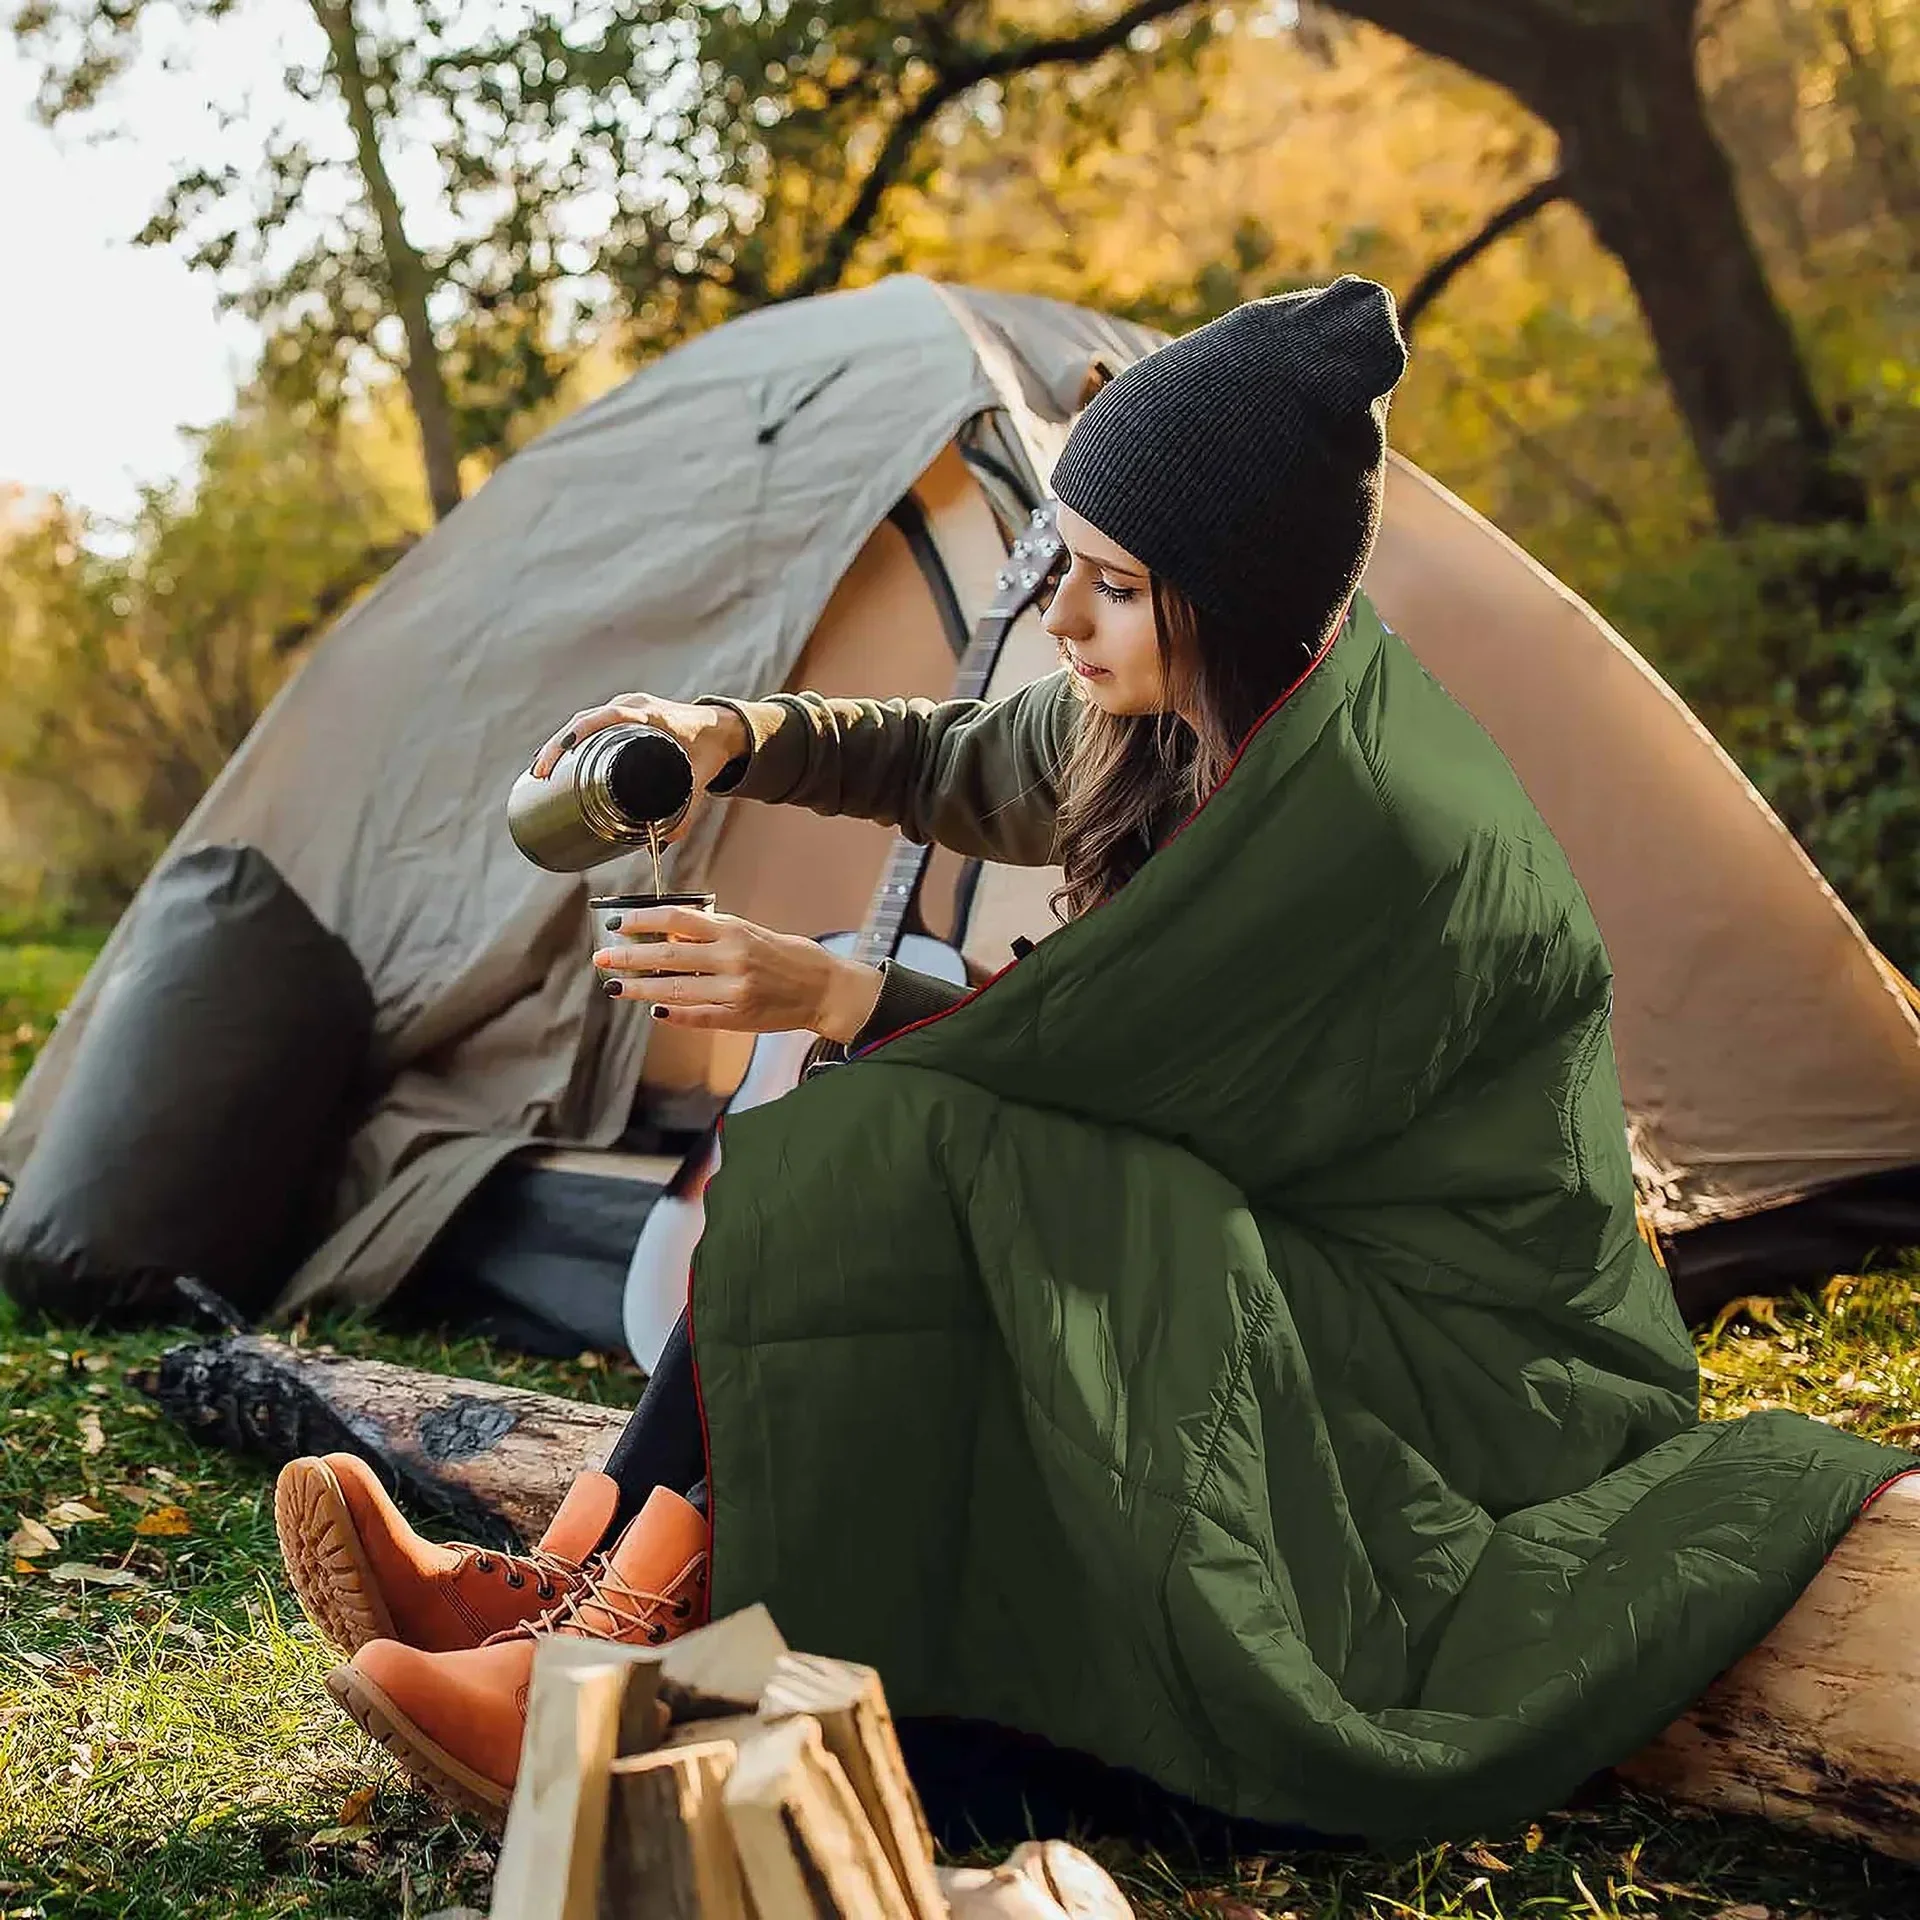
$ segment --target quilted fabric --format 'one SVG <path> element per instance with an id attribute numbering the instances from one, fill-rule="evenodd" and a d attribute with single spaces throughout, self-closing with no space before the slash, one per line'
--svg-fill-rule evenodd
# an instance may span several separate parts
<path id="1" fill-rule="evenodd" d="M 1644 1743 L 1787 1610 L 1875 1487 L 1916 1460 L 1786 1412 L 1702 1425 L 1693 1355 L 1663 1276 L 1638 1235 L 1608 1025 L 1610 969 L 1580 888 L 1499 752 L 1369 611 L 1258 729 L 1220 789 L 1117 897 L 1051 936 L 956 1009 L 729 1123 L 694 1269 L 692 1325 L 709 1435 L 717 1610 L 765 1600 L 792 1643 L 876 1664 L 898 1712 L 989 1718 L 1126 1767 L 1222 1811 L 1385 1844 L 1513 1822 Z"/>

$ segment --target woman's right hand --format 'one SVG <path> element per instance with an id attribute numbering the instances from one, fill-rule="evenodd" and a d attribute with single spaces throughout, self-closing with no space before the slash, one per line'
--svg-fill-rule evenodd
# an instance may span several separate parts
<path id="1" fill-rule="evenodd" d="M 741 717 L 729 707 L 675 701 L 640 692 L 618 694 L 601 706 L 576 712 L 540 749 L 530 768 L 535 777 L 546 779 L 565 753 L 594 733 L 619 724 L 646 724 L 671 735 L 687 753 L 693 765 L 696 792 L 702 792 L 731 760 L 747 752 L 751 744 Z M 681 832 L 691 823 L 691 816 L 681 824 Z"/>

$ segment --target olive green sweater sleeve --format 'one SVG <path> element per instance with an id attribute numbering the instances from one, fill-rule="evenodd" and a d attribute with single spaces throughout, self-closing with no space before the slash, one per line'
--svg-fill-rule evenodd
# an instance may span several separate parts
<path id="1" fill-rule="evenodd" d="M 742 717 L 752 745 L 709 784 L 711 792 L 767 802 L 799 805 L 824 815 L 852 815 L 895 827 L 910 839 L 1005 864 L 1037 866 L 1052 863 L 1061 774 L 1078 698 L 1064 668 L 999 701 L 833 698 L 810 692 L 784 693 L 752 702 L 702 695 L 702 703 L 729 706 Z"/>

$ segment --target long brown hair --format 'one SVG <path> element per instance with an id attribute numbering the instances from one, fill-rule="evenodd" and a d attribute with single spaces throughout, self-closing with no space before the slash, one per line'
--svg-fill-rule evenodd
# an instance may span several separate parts
<path id="1" fill-rule="evenodd" d="M 1176 805 L 1184 817 L 1218 785 L 1252 727 L 1309 663 L 1323 638 L 1276 648 L 1272 629 L 1204 613 L 1168 580 L 1150 577 L 1160 664 L 1170 710 L 1146 715 L 1113 716 L 1083 697 L 1067 750 L 1055 842 L 1065 881 L 1048 902 L 1061 920 L 1077 917 L 1132 879 L 1154 850 L 1153 827 Z M 1183 684 L 1175 675 L 1176 653 L 1193 664 Z M 1195 727 L 1170 709 L 1177 705 L 1195 714 Z"/>

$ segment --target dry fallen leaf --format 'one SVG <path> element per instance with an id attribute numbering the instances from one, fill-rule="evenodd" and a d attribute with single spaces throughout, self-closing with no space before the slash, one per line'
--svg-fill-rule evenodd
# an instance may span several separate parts
<path id="1" fill-rule="evenodd" d="M 16 1574 L 34 1575 L 39 1573 L 39 1567 L 26 1559 L 16 1556 L 12 1562 L 12 1572 Z"/>
<path id="2" fill-rule="evenodd" d="M 81 1452 L 89 1456 L 99 1454 L 105 1447 L 106 1439 L 98 1414 L 88 1410 L 80 1416 Z"/>
<path id="3" fill-rule="evenodd" d="M 376 1791 L 375 1785 L 368 1785 L 356 1790 L 347 1797 L 336 1817 L 336 1826 L 340 1828 L 352 1827 L 361 1820 L 373 1801 Z"/>
<path id="4" fill-rule="evenodd" d="M 58 1551 L 60 1544 L 58 1537 L 41 1522 L 22 1516 L 18 1528 L 7 1542 L 8 1550 L 18 1556 Z"/>
<path id="5" fill-rule="evenodd" d="M 1506 1872 L 1512 1871 L 1511 1866 L 1485 1847 L 1477 1846 L 1466 1850 L 1463 1857 L 1471 1863 L 1487 1871 Z"/>
<path id="6" fill-rule="evenodd" d="M 109 1516 L 80 1499 L 65 1499 L 54 1504 L 42 1517 L 44 1525 L 57 1528 L 105 1520 Z"/>
<path id="7" fill-rule="evenodd" d="M 133 1530 L 136 1535 L 151 1537 L 177 1537 L 189 1535 L 192 1531 L 191 1523 L 184 1508 L 175 1504 L 163 1504 L 155 1507 L 136 1523 Z"/>
<path id="8" fill-rule="evenodd" d="M 1755 1323 L 1776 1333 L 1783 1332 L 1778 1316 L 1778 1302 L 1770 1296 L 1750 1295 L 1734 1299 L 1723 1306 L 1712 1323 L 1707 1337 L 1709 1342 L 1719 1337 L 1734 1318 L 1743 1314 Z"/>
<path id="9" fill-rule="evenodd" d="M 119 1497 L 138 1507 L 144 1508 L 155 1503 L 157 1497 L 152 1490 L 129 1483 L 115 1484 L 110 1490 Z"/>
<path id="10" fill-rule="evenodd" d="M 50 1578 L 60 1582 L 111 1587 L 131 1587 L 145 1585 L 143 1577 L 128 1570 L 103 1567 L 89 1563 L 63 1562 L 50 1570 Z"/>
<path id="11" fill-rule="evenodd" d="M 1723 1908 L 1711 1916 L 1709 1920 L 1774 1920 L 1772 1910 L 1763 1904 L 1748 1903 Z"/>

